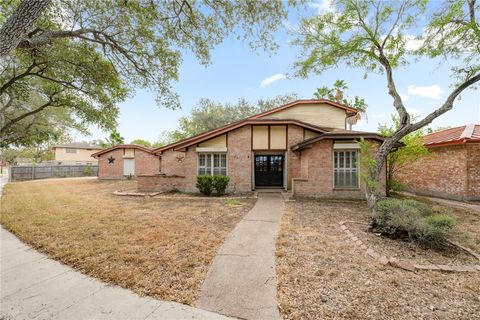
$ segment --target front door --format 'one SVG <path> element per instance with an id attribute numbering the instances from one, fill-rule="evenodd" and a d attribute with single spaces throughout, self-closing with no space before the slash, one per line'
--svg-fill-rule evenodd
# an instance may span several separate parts
<path id="1" fill-rule="evenodd" d="M 254 155 L 254 161 L 255 187 L 283 187 L 284 165 L 284 155 Z"/>

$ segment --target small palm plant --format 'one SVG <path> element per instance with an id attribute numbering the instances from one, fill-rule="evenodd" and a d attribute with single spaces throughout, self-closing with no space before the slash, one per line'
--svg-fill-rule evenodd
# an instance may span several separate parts
<path id="1" fill-rule="evenodd" d="M 336 80 L 331 88 L 324 86 L 317 89 L 314 93 L 314 97 L 318 99 L 326 99 L 338 102 L 353 108 L 357 110 L 355 114 L 347 118 L 347 122 L 350 130 L 352 130 L 352 126 L 357 123 L 363 118 L 364 118 L 368 121 L 366 110 L 367 109 L 367 105 L 364 99 L 357 96 L 356 95 L 353 99 L 349 99 L 344 96 L 343 92 L 348 89 L 348 86 L 344 80 Z"/>

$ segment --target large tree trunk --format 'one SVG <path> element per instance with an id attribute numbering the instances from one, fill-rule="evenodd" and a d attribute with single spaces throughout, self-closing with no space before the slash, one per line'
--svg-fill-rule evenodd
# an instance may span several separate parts
<path id="1" fill-rule="evenodd" d="M 388 155 L 402 138 L 406 135 L 404 132 L 407 126 L 402 126 L 398 128 L 392 137 L 386 138 L 380 147 L 377 151 L 375 155 L 375 162 L 374 167 L 369 170 L 372 176 L 367 178 L 374 183 L 369 183 L 367 181 L 365 190 L 367 203 L 370 210 L 372 216 L 370 224 L 370 228 L 375 227 L 376 223 L 376 204 L 379 198 L 379 191 L 380 180 L 383 168 L 386 163 Z"/>
<path id="2" fill-rule="evenodd" d="M 15 49 L 19 43 L 33 28 L 38 19 L 46 8 L 50 4 L 51 0 L 23 0 L 16 10 L 6 21 L 0 29 L 0 56 L 5 56 Z"/>

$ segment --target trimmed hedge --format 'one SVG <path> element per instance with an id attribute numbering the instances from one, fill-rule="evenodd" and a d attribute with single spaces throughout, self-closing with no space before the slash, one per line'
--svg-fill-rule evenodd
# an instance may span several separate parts
<path id="1" fill-rule="evenodd" d="M 213 189 L 213 177 L 208 175 L 199 175 L 201 176 L 197 176 L 197 181 L 196 186 L 202 194 L 209 196 L 212 193 Z"/>
<path id="2" fill-rule="evenodd" d="M 230 178 L 227 176 L 213 176 L 213 188 L 216 190 L 217 194 L 221 195 L 225 194 L 226 189 L 228 185 Z"/>
<path id="3" fill-rule="evenodd" d="M 215 190 L 217 194 L 221 195 L 225 194 L 226 189 L 228 185 L 230 178 L 227 176 L 217 176 L 201 175 L 197 177 L 197 181 L 196 186 L 202 194 L 207 195 L 207 196 L 211 195 L 212 191 Z"/>
<path id="4" fill-rule="evenodd" d="M 455 223 L 453 219 L 446 215 L 440 214 L 435 214 L 429 206 L 423 203 L 410 199 L 403 200 L 399 199 L 388 198 L 377 202 L 377 216 L 376 220 L 377 224 L 377 230 L 383 234 L 395 238 L 406 237 L 412 240 L 435 247 L 440 247 L 444 245 L 448 237 L 451 236 L 455 228 Z"/>

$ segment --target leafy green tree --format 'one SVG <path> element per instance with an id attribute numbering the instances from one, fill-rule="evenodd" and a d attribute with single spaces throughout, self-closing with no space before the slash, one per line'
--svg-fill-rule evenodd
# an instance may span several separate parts
<path id="1" fill-rule="evenodd" d="M 346 119 L 351 131 L 353 125 L 360 121 L 363 115 L 367 120 L 367 115 L 366 110 L 368 106 L 363 98 L 356 96 L 352 99 L 350 99 L 344 96 L 344 91 L 348 89 L 347 83 L 343 80 L 336 80 L 332 86 L 332 87 L 323 86 L 318 88 L 314 93 L 315 99 L 326 99 L 338 102 L 353 108 L 356 108 L 358 112 L 353 116 Z"/>
<path id="2" fill-rule="evenodd" d="M 178 78 L 178 69 L 184 52 L 191 51 L 204 66 L 210 62 L 210 51 L 226 37 L 232 34 L 249 43 L 252 48 L 276 49 L 273 33 L 287 16 L 286 3 L 274 0 L 262 1 L 228 1 L 148 0 L 127 1 L 107 0 L 73 0 L 51 1 L 14 0 L 0 2 L 0 55 L 3 55 L 0 64 L 0 145 L 21 145 L 49 138 L 53 133 L 47 130 L 46 122 L 35 119 L 36 115 L 54 109 L 65 109 L 64 114 L 71 114 L 72 128 L 82 127 L 86 129 L 90 123 L 108 131 L 115 129 L 118 113 L 118 103 L 124 100 L 128 93 L 138 88 L 148 88 L 157 93 L 157 102 L 166 107 L 174 108 L 178 106 L 178 96 L 171 87 Z M 49 127 L 55 127 L 55 118 L 50 118 Z"/>
<path id="3" fill-rule="evenodd" d="M 190 115 L 179 119 L 179 128 L 169 132 L 163 132 L 160 141 L 165 144 L 177 141 L 211 130 L 229 123 L 243 119 L 261 112 L 266 111 L 279 106 L 293 101 L 297 98 L 296 94 L 292 94 L 280 95 L 270 99 L 260 99 L 253 103 L 244 98 L 239 99 L 236 103 L 222 103 L 214 101 L 210 99 L 200 99 L 197 106 L 193 108 Z"/>
<path id="4" fill-rule="evenodd" d="M 298 76 L 306 77 L 311 74 L 320 74 L 326 70 L 344 64 L 348 67 L 364 69 L 366 75 L 372 71 L 385 75 L 388 91 L 399 120 L 399 126 L 381 145 L 375 155 L 370 178 L 374 183 L 367 183 L 366 194 L 367 201 L 372 214 L 372 226 L 375 222 L 378 190 L 369 186 L 378 184 L 382 168 L 389 153 L 401 139 L 423 127 L 453 108 L 456 98 L 465 90 L 476 85 L 480 79 L 480 34 L 479 30 L 480 18 L 476 16 L 480 6 L 475 0 L 456 0 L 443 3 L 432 15 L 423 20 L 417 17 L 426 15 L 427 0 L 382 1 L 378 0 L 336 0 L 333 4 L 334 11 L 303 19 L 294 43 L 301 48 L 300 58 L 295 64 Z M 412 120 L 397 89 L 393 70 L 414 61 L 408 58 L 413 54 L 419 57 L 453 59 L 460 65 L 452 69 L 452 78 L 457 79 L 446 99 L 433 111 L 422 119 L 416 121 Z M 423 44 L 423 48 L 417 49 L 406 45 L 411 39 L 413 30 L 424 32 L 413 39 Z"/>
<path id="5" fill-rule="evenodd" d="M 124 144 L 124 139 L 120 134 L 119 132 L 115 131 L 113 132 L 111 132 L 109 136 L 106 140 L 101 146 L 104 148 L 107 148 L 115 146 Z"/>
<path id="6" fill-rule="evenodd" d="M 46 141 L 58 135 L 61 131 L 74 129 L 83 134 L 88 133 L 88 124 L 94 124 L 107 131 L 115 130 L 118 113 L 117 103 L 123 100 L 127 95 L 127 89 L 116 73 L 111 63 L 94 50 L 94 46 L 79 44 L 70 44 L 65 40 L 65 46 L 49 47 L 34 52 L 17 52 L 15 57 L 7 57 L 0 65 L 3 70 L 0 74 L 0 147 L 5 147 L 9 145 L 26 146 Z"/>
<path id="7" fill-rule="evenodd" d="M 419 129 L 406 135 L 400 140 L 404 145 L 403 147 L 393 150 L 388 154 L 386 163 L 387 167 L 387 192 L 396 188 L 397 187 L 394 179 L 395 173 L 405 168 L 414 161 L 417 161 L 423 157 L 427 156 L 429 153 L 428 149 L 424 146 L 424 142 L 423 138 L 424 134 L 424 129 Z M 386 124 L 380 124 L 378 128 L 378 133 L 385 137 L 391 137 L 400 125 L 398 116 L 392 114 L 393 125 L 389 126 Z"/>
<path id="8" fill-rule="evenodd" d="M 149 141 L 142 139 L 136 139 L 132 141 L 129 143 L 134 144 L 141 145 L 147 147 L 151 147 L 152 145 Z"/>

